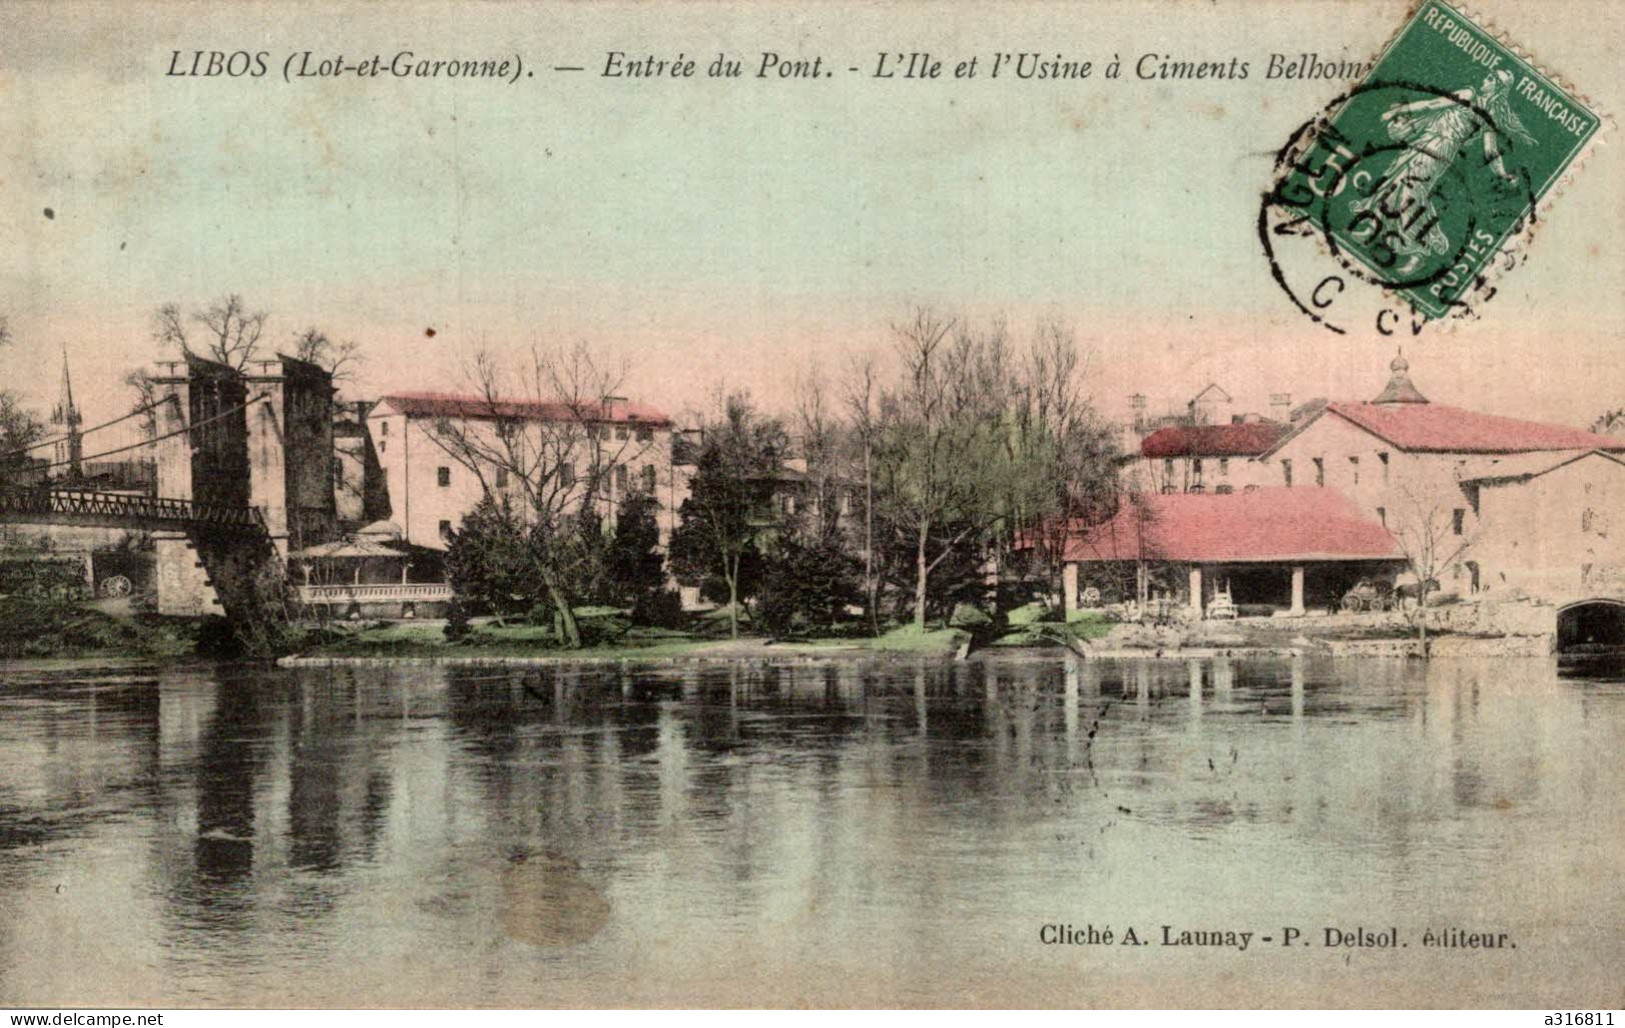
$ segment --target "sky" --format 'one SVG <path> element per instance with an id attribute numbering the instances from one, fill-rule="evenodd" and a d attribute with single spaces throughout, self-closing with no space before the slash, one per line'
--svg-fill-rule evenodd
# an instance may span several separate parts
<path id="1" fill-rule="evenodd" d="M 17 343 L 0 357 L 0 383 L 45 409 L 54 401 L 64 347 L 90 419 L 126 403 L 118 384 L 127 368 L 158 358 L 150 315 L 164 301 L 194 309 L 232 291 L 269 313 L 268 338 L 286 346 L 307 325 L 360 342 L 365 360 L 346 394 L 457 389 L 476 347 L 513 357 L 532 347 L 582 343 L 630 368 L 624 392 L 679 413 L 719 387 L 749 389 L 769 407 L 787 403 L 795 374 L 886 349 L 890 325 L 921 303 L 974 319 L 1003 314 L 1021 336 L 1041 317 L 1067 320 L 1093 356 L 1092 391 L 1110 414 L 1138 391 L 1167 406 L 1218 380 L 1245 406 L 1262 407 L 1271 392 L 1364 400 L 1381 389 L 1397 341 L 1356 318 L 1337 336 L 1303 318 L 1271 278 L 1254 229 L 1276 150 L 1344 84 L 1264 79 L 1269 53 L 1364 61 L 1404 22 L 1406 2 L 1136 4 L 778 4 L 438 5 L 12 4 L 0 42 L 0 208 L 8 231 L 0 262 L 0 303 Z M 1577 424 L 1625 401 L 1616 355 L 1625 322 L 1625 182 L 1616 143 L 1599 146 L 1545 213 L 1525 257 L 1475 319 L 1431 326 L 1404 341 L 1418 387 L 1438 401 Z M 1620 22 L 1600 0 L 1564 4 L 1562 17 L 1489 0 L 1474 6 L 1607 113 L 1621 110 Z M 281 79 L 281 60 L 308 49 L 315 56 L 520 57 L 534 74 L 511 85 L 468 80 Z M 815 81 L 708 81 L 702 69 L 719 51 L 742 56 L 751 72 L 762 50 L 824 59 L 834 73 Z M 1035 50 L 1096 63 L 1095 77 L 1079 83 L 986 79 L 991 53 Z M 979 54 L 985 77 L 967 82 L 878 80 L 868 74 L 878 52 L 929 52 L 947 64 Z M 270 74 L 258 80 L 167 76 L 175 50 L 266 51 Z M 1251 62 L 1248 80 L 1138 81 L 1131 67 L 1143 54 Z M 608 79 L 600 74 L 608 51 L 698 58 L 702 78 L 688 81 Z M 1120 81 L 1100 77 L 1114 54 L 1131 68 Z"/>

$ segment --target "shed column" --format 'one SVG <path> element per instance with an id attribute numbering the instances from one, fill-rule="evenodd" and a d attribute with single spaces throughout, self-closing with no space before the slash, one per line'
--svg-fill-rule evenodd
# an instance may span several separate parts
<path id="1" fill-rule="evenodd" d="M 1079 565 L 1073 561 L 1063 565 L 1062 575 L 1063 609 L 1069 615 L 1078 607 Z"/>
<path id="2" fill-rule="evenodd" d="M 1199 619 L 1203 616 L 1202 572 L 1200 566 L 1192 565 L 1189 572 L 1189 596 L 1191 612 Z"/>
<path id="3" fill-rule="evenodd" d="M 1291 572 L 1291 606 L 1288 614 L 1299 616 L 1305 614 L 1304 595 L 1305 569 L 1303 565 L 1293 565 Z"/>

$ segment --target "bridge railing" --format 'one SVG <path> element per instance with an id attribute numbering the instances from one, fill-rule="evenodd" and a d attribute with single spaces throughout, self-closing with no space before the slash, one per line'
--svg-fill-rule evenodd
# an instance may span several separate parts
<path id="1" fill-rule="evenodd" d="M 189 500 L 87 490 L 30 487 L 0 489 L 0 515 L 54 515 L 164 522 L 188 525 L 264 530 L 263 516 L 257 507 L 196 502 Z"/>

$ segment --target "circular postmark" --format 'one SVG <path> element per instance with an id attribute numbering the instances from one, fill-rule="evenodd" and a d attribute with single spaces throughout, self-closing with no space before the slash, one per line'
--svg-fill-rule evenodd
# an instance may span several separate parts
<path id="1" fill-rule="evenodd" d="M 1388 300 L 1407 307 L 1414 334 L 1431 318 L 1477 316 L 1475 307 L 1495 294 L 1485 274 L 1505 243 L 1527 233 L 1535 207 L 1535 195 L 1525 171 L 1507 169 L 1503 153 L 1511 147 L 1482 98 L 1505 84 L 1490 76 L 1479 90 L 1448 92 L 1416 82 L 1370 82 L 1339 96 L 1295 131 L 1276 154 L 1271 188 L 1263 194 L 1257 221 L 1258 238 L 1273 279 L 1303 315 L 1335 332 L 1345 332 L 1346 320 L 1333 312 L 1353 281 L 1376 286 L 1384 308 L 1375 315 L 1379 333 L 1392 334 L 1404 317 Z M 1288 270 L 1289 261 L 1303 266 L 1297 275 Z"/>

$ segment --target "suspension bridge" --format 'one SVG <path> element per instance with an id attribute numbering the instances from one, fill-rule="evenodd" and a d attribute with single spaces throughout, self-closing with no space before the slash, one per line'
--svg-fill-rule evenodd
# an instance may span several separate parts
<path id="1" fill-rule="evenodd" d="M 76 527 L 146 533 L 154 553 L 154 607 L 160 614 L 223 614 L 241 629 L 287 618 L 285 558 L 290 546 L 322 541 L 335 530 L 331 484 L 331 377 L 316 365 L 283 356 L 237 369 L 189 355 L 149 376 L 150 398 L 123 414 L 84 428 L 64 371 L 63 402 L 52 415 L 59 434 L 0 455 L 0 524 Z"/>

